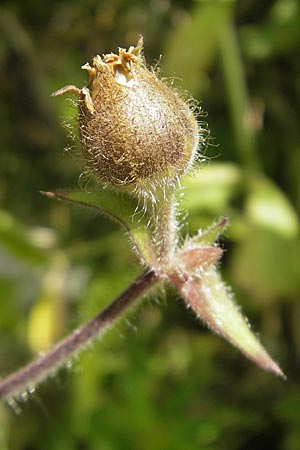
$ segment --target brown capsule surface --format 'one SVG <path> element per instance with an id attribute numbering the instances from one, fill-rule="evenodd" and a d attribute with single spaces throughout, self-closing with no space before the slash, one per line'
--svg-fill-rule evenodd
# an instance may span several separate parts
<path id="1" fill-rule="evenodd" d="M 110 54 L 94 57 L 91 67 L 88 63 L 82 67 L 90 73 L 88 87 L 79 90 L 79 126 L 82 151 L 90 172 L 100 181 L 107 185 L 133 191 L 147 193 L 147 189 L 153 190 L 157 186 L 167 185 L 175 181 L 188 170 L 194 160 L 198 144 L 198 125 L 193 113 L 178 93 L 164 82 L 151 70 L 146 67 L 141 52 L 142 45 L 140 40 L 137 47 L 130 47 L 129 50 L 119 49 L 119 54 Z M 77 88 L 72 86 L 66 88 L 77 92 Z"/>

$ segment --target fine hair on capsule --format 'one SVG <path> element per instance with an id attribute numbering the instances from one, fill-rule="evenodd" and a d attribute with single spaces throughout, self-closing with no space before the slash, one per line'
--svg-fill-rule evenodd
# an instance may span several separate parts
<path id="1" fill-rule="evenodd" d="M 94 57 L 91 64 L 87 63 L 81 67 L 88 72 L 89 78 L 87 86 L 80 89 L 72 85 L 66 86 L 53 94 L 60 95 L 70 92 L 77 94 L 78 122 L 78 133 L 72 133 L 80 140 L 81 155 L 86 179 L 93 178 L 101 187 L 125 192 L 137 198 L 144 211 L 149 202 L 153 205 L 166 198 L 165 193 L 180 186 L 180 178 L 194 168 L 196 162 L 203 160 L 208 134 L 207 125 L 201 120 L 203 113 L 198 103 L 179 90 L 171 86 L 170 80 L 166 80 L 159 76 L 160 70 L 157 66 L 148 68 L 143 55 L 143 42 L 141 38 L 135 47 L 131 46 L 128 50 L 120 47 L 118 52 Z"/>

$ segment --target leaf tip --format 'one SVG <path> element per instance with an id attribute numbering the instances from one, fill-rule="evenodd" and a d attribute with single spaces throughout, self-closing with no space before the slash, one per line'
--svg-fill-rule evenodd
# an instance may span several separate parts
<path id="1" fill-rule="evenodd" d="M 277 363 L 270 358 L 266 365 L 263 366 L 264 369 L 274 373 L 276 375 L 280 377 L 285 381 L 287 380 L 287 377 L 281 369 Z"/>
<path id="2" fill-rule="evenodd" d="M 54 192 L 46 191 L 39 191 L 41 194 L 46 196 L 50 198 L 55 198 L 56 196 Z"/>
<path id="3" fill-rule="evenodd" d="M 229 220 L 228 216 L 222 216 L 219 220 L 218 224 L 216 225 L 220 228 L 224 228 L 227 227 L 228 223 L 229 225 Z"/>

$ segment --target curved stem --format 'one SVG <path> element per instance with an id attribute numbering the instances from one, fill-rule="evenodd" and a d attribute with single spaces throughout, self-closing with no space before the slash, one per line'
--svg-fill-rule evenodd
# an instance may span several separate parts
<path id="1" fill-rule="evenodd" d="M 9 400 L 16 396 L 24 397 L 35 388 L 36 385 L 42 381 L 48 376 L 53 374 L 73 356 L 84 349 L 91 341 L 98 337 L 105 331 L 127 310 L 140 298 L 153 287 L 158 283 L 159 279 L 156 273 L 148 270 L 135 280 L 122 294 L 100 313 L 81 327 L 77 329 L 57 344 L 47 353 L 18 371 L 12 374 L 0 382 L 0 398 Z"/>

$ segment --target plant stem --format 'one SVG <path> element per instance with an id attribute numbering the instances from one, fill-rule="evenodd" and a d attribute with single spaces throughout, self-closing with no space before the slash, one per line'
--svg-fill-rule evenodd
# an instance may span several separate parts
<path id="1" fill-rule="evenodd" d="M 229 103 L 234 129 L 237 150 L 239 158 L 245 169 L 255 171 L 259 170 L 260 166 L 256 150 L 256 132 L 249 118 L 251 111 L 249 95 L 247 87 L 245 74 L 240 52 L 236 30 L 231 19 L 228 19 L 220 29 L 219 37 L 220 49 L 220 54 L 224 79 L 228 94 Z"/>
<path id="2" fill-rule="evenodd" d="M 176 209 L 175 188 L 171 188 L 167 192 L 161 193 L 161 196 L 155 207 L 154 218 L 154 244 L 158 260 L 161 266 L 163 266 L 172 260 L 177 246 L 177 230 Z"/>
<path id="3" fill-rule="evenodd" d="M 47 376 L 52 375 L 72 357 L 81 351 L 92 341 L 99 336 L 105 331 L 127 310 L 148 291 L 158 283 L 159 279 L 156 273 L 148 270 L 136 279 L 124 292 L 99 314 L 81 327 L 77 329 L 57 344 L 46 354 L 1 381 L 0 386 L 0 398 L 9 400 L 27 393 L 34 389 L 37 384 L 44 380 Z"/>

